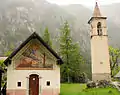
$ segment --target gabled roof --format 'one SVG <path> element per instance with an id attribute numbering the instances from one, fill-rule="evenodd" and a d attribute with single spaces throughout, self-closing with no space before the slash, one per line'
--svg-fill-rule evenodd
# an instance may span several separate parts
<path id="1" fill-rule="evenodd" d="M 31 39 L 35 39 L 35 38 L 39 40 L 52 54 L 57 58 L 59 64 L 62 64 L 64 62 L 62 60 L 53 49 L 48 46 L 48 44 L 46 44 L 40 36 L 35 32 L 25 40 L 16 50 L 12 52 L 12 53 L 4 62 L 7 67 L 9 65 L 7 64 L 11 64 L 7 62 L 11 61 L 12 58 L 25 46 Z"/>

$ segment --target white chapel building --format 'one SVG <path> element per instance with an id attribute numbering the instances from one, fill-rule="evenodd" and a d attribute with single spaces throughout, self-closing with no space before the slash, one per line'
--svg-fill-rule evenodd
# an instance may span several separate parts
<path id="1" fill-rule="evenodd" d="M 48 46 L 41 38 L 38 34 L 34 32 L 31 36 L 26 39 L 13 53 L 4 61 L 5 65 L 7 65 L 8 66 L 7 71 L 7 95 L 59 95 L 60 91 L 60 66 L 63 62 L 61 58 L 57 55 L 55 51 Z"/>

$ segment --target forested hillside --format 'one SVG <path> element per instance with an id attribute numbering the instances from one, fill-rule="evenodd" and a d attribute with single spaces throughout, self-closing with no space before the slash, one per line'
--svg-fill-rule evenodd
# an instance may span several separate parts
<path id="1" fill-rule="evenodd" d="M 83 55 L 87 58 L 86 59 L 90 60 L 90 43 L 89 30 L 90 28 L 87 22 L 92 15 L 93 10 L 91 10 L 82 5 L 78 4 L 69 5 L 65 6 L 59 6 L 55 4 L 51 4 L 48 2 L 44 0 L 2 0 L 0 4 L 0 55 L 4 55 L 5 52 L 11 48 L 13 48 L 19 46 L 20 43 L 28 37 L 31 33 L 35 31 L 40 35 L 42 36 L 45 28 L 48 27 L 49 31 L 50 32 L 53 44 L 53 48 L 57 50 L 57 40 L 59 33 L 59 29 L 64 20 L 67 20 L 69 24 L 72 31 L 71 30 L 71 35 L 74 40 L 74 42 L 79 42 L 80 44 L 81 50 L 83 51 Z M 120 29 L 119 22 L 120 24 L 119 15 L 119 11 L 116 11 L 120 8 L 119 7 L 120 4 L 112 4 L 114 5 L 101 6 L 101 11 L 103 14 L 104 15 L 108 17 L 107 24 L 108 22 L 108 24 L 109 44 L 115 46 L 119 47 L 120 46 L 119 41 L 120 36 L 119 29 Z"/>
<path id="2" fill-rule="evenodd" d="M 88 21 L 92 15 L 93 9 L 92 10 L 84 6 L 79 4 L 75 4 L 63 6 L 55 5 L 57 4 L 52 4 L 44 0 L 1 0 L 0 3 L 0 56 L 7 55 L 8 55 L 15 49 L 29 36 L 35 31 L 46 41 L 50 40 L 49 44 L 62 58 L 65 64 L 61 66 L 61 81 L 64 82 L 86 82 L 84 81 L 86 80 L 82 78 L 90 77 L 89 78 L 91 77 L 91 73 L 90 68 L 91 70 L 90 57 L 90 39 L 89 32 L 90 28 L 87 22 L 89 22 Z M 108 29 L 109 41 L 109 45 L 111 45 L 116 47 L 118 48 L 114 48 L 110 47 L 111 61 L 112 73 L 114 76 L 117 72 L 116 71 L 116 67 L 119 71 L 119 66 L 118 65 L 119 63 L 120 49 L 119 50 L 120 45 L 119 41 L 120 35 L 120 31 L 119 33 L 120 27 L 120 20 L 119 18 L 120 12 L 117 10 L 120 9 L 119 4 L 110 4 L 112 5 L 101 6 L 100 8 L 103 15 L 108 17 L 107 21 Z M 63 32 L 63 34 L 68 32 L 67 36 L 62 35 L 62 36 L 59 34 Z M 68 43 L 70 44 L 65 44 L 66 41 L 70 42 Z M 65 24 L 65 21 L 67 21 L 67 24 Z M 63 30 L 60 30 L 62 26 Z M 60 38 L 62 38 L 63 36 L 64 40 Z M 69 45 L 69 49 L 66 49 L 68 47 Z M 66 29 L 65 27 L 67 27 L 67 31 Z M 66 55 L 68 56 L 66 59 Z M 68 37 L 69 39 L 65 38 Z M 60 42 L 58 41 L 63 40 Z M 1 65 L 3 62 L 2 60 Z"/>

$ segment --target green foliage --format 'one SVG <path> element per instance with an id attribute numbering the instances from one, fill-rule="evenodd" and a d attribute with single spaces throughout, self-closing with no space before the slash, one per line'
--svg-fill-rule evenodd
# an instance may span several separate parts
<path id="1" fill-rule="evenodd" d="M 120 94 L 119 90 L 118 92 L 117 89 L 113 88 L 108 88 L 110 87 L 106 88 L 98 88 L 86 89 L 86 85 L 84 84 L 61 84 L 61 89 L 60 93 L 61 91 L 60 95 L 119 95 Z"/>
<path id="2" fill-rule="evenodd" d="M 4 56 L 9 56 L 13 51 L 15 47 L 13 44 L 10 44 L 10 46 L 9 50 L 4 53 Z"/>
<path id="3" fill-rule="evenodd" d="M 50 34 L 47 27 L 46 27 L 44 31 L 43 39 L 51 48 L 52 46 L 52 42 L 50 38 Z"/>
<path id="4" fill-rule="evenodd" d="M 120 71 L 120 67 L 116 68 L 118 69 L 114 68 L 112 71 L 112 76 L 114 76 Z"/>
<path id="5" fill-rule="evenodd" d="M 83 72 L 81 72 L 80 67 L 80 65 L 85 63 L 85 62 L 82 55 L 80 53 L 80 47 L 78 43 L 74 43 L 72 39 L 71 34 L 70 35 L 71 31 L 69 25 L 67 21 L 65 21 L 63 25 L 60 29 L 61 30 L 60 32 L 60 36 L 59 40 L 60 44 L 60 48 L 59 53 L 62 58 L 64 62 L 64 63 L 61 67 L 61 82 L 69 82 L 67 83 L 74 82 L 86 82 L 82 80 L 85 80 L 85 78 L 88 78 L 84 76 Z"/>
<path id="6" fill-rule="evenodd" d="M 13 52 L 9 50 L 10 51 L 5 52 L 4 55 L 7 56 L 8 56 Z"/>
<path id="7" fill-rule="evenodd" d="M 119 64 L 119 60 L 118 60 L 120 57 L 120 49 L 118 48 L 114 48 L 110 46 L 109 48 L 110 60 L 111 74 L 113 76 L 118 73 L 120 69 Z"/>
<path id="8" fill-rule="evenodd" d="M 7 79 L 5 67 L 6 67 L 4 63 L 3 64 L 4 60 L 0 60 L 0 67 L 2 67 L 2 69 L 4 72 L 2 78 L 2 86 L 4 86 L 4 82 L 5 83 Z"/>
<path id="9" fill-rule="evenodd" d="M 4 63 L 3 64 L 4 60 L 0 60 L 0 68 L 1 66 L 3 70 L 5 67 L 6 67 Z"/>
<path id="10" fill-rule="evenodd" d="M 83 91 L 81 90 L 86 89 L 86 84 L 67 84 L 63 83 L 65 84 L 61 84 L 61 90 L 60 88 L 61 92 L 60 90 L 61 94 L 59 95 L 69 95 L 71 93 L 73 93 L 71 95 L 75 95 L 76 91 L 77 93 Z M 69 93 L 69 92 L 70 92 L 70 93 Z"/>

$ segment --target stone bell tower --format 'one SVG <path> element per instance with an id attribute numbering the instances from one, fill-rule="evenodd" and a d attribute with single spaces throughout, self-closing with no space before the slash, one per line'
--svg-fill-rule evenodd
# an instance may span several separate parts
<path id="1" fill-rule="evenodd" d="M 109 55 L 108 40 L 107 29 L 106 21 L 107 17 L 102 16 L 100 12 L 100 10 L 98 6 L 98 5 L 97 1 L 94 9 L 93 15 L 89 21 L 87 22 L 90 24 L 91 28 L 90 32 L 91 40 L 91 53 L 92 69 L 92 80 L 94 81 L 105 80 L 109 80 L 110 82 L 111 78 L 111 72 L 110 68 Z"/>

